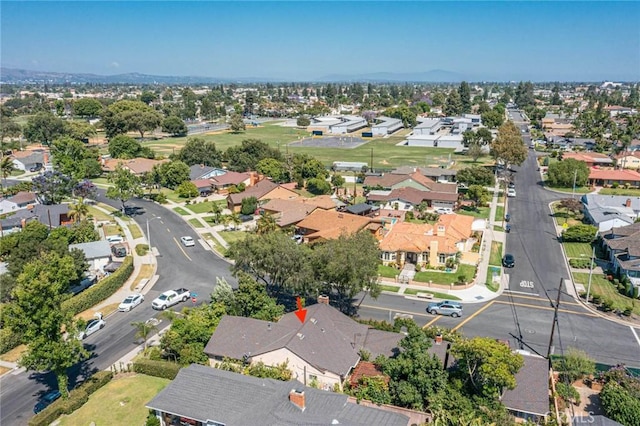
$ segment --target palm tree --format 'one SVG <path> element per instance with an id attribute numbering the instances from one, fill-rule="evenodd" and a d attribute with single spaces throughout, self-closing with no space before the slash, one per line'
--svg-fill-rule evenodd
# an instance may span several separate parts
<path id="1" fill-rule="evenodd" d="M 233 225 L 234 227 L 234 231 L 242 222 L 242 220 L 240 218 L 240 214 L 237 212 L 233 212 L 229 217 L 230 221 Z"/>
<path id="2" fill-rule="evenodd" d="M 222 215 L 220 218 L 220 223 L 223 224 L 226 231 L 227 227 L 231 220 L 231 216 L 229 215 Z"/>
<path id="3" fill-rule="evenodd" d="M 87 216 L 89 212 L 88 206 L 81 200 L 77 202 L 72 204 L 71 203 L 71 207 L 68 213 L 68 217 L 72 219 L 76 222 L 80 222 L 83 218 Z"/>
<path id="4" fill-rule="evenodd" d="M 221 215 L 223 210 L 219 203 L 215 201 L 213 201 L 211 205 L 211 213 L 213 213 L 214 217 L 214 221 L 215 223 L 219 223 Z"/>
<path id="5" fill-rule="evenodd" d="M 7 156 L 4 156 L 0 161 L 0 174 L 1 174 L 3 178 L 3 183 L 5 187 L 6 185 L 6 180 L 16 168 L 15 164 L 13 163 L 13 159 Z"/>
<path id="6" fill-rule="evenodd" d="M 156 325 L 146 321 L 141 321 L 137 322 L 133 322 L 130 324 L 136 328 L 136 337 L 142 338 L 144 343 L 144 352 L 147 348 L 147 341 L 149 336 L 152 332 L 157 330 Z"/>
<path id="7" fill-rule="evenodd" d="M 277 223 L 274 217 L 270 213 L 266 213 L 260 217 L 257 221 L 257 225 L 256 230 L 257 234 L 261 235 L 269 233 L 274 231 L 278 229 Z"/>

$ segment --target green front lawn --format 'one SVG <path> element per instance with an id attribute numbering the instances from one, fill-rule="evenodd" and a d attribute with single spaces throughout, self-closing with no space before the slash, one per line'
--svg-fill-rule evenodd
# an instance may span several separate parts
<path id="1" fill-rule="evenodd" d="M 601 296 L 603 300 L 610 299 L 613 303 L 614 309 L 624 310 L 628 307 L 633 306 L 633 311 L 636 315 L 640 315 L 640 303 L 634 302 L 631 298 L 621 295 L 615 286 L 600 274 L 593 273 L 592 275 L 590 297 L 596 294 Z M 589 273 L 573 273 L 573 275 L 575 282 L 583 284 L 586 292 L 588 286 L 589 278 Z"/>
<path id="2" fill-rule="evenodd" d="M 196 228 L 204 228 L 204 226 L 200 220 L 196 218 L 192 218 L 188 220 L 189 223 Z"/>
<path id="3" fill-rule="evenodd" d="M 61 416 L 59 425 L 64 426 L 87 425 L 91 424 L 100 425 L 122 425 L 126 424 L 137 425 L 144 424 L 149 411 L 145 405 L 163 389 L 171 380 L 143 375 L 136 375 L 113 380 L 90 396 L 89 400 L 80 408 L 70 415 Z"/>
<path id="4" fill-rule="evenodd" d="M 247 233 L 243 231 L 220 231 L 219 234 L 228 244 L 231 244 L 236 241 L 244 240 L 246 237 Z"/>
<path id="5" fill-rule="evenodd" d="M 496 272 L 499 276 L 501 272 L 501 267 L 495 266 L 489 266 L 487 269 L 486 279 L 485 284 L 487 288 L 494 292 L 498 292 L 500 285 L 499 283 L 494 283 L 493 280 L 493 273 Z"/>
<path id="6" fill-rule="evenodd" d="M 212 208 L 212 204 L 215 203 L 221 206 L 222 209 L 226 208 L 227 204 L 225 200 L 221 200 L 217 201 L 213 201 L 203 202 L 192 204 L 187 205 L 186 208 L 194 213 L 199 214 L 206 213 L 210 213 Z"/>
<path id="7" fill-rule="evenodd" d="M 399 291 L 400 287 L 391 285 L 384 285 L 380 284 L 379 287 L 381 291 L 385 291 L 397 293 Z"/>
<path id="8" fill-rule="evenodd" d="M 464 206 L 459 209 L 456 213 L 464 215 L 472 216 L 478 218 L 489 219 L 490 209 L 489 207 L 480 207 L 476 209 L 472 207 L 468 207 Z"/>
<path id="9" fill-rule="evenodd" d="M 554 218 L 555 218 L 558 225 L 562 225 L 566 223 L 568 226 L 572 226 L 582 224 L 583 214 L 579 212 L 571 212 L 564 208 L 560 207 L 559 202 L 555 202 L 551 206 Z"/>
<path id="10" fill-rule="evenodd" d="M 462 300 L 458 297 L 447 293 L 435 292 L 428 288 L 424 289 L 406 288 L 403 294 L 415 295 L 418 293 L 428 293 L 432 294 L 434 298 L 438 299 L 449 300 Z"/>
<path id="11" fill-rule="evenodd" d="M 127 226 L 131 234 L 134 239 L 141 238 L 143 235 L 140 229 L 140 227 L 135 224 L 128 224 Z"/>
<path id="12" fill-rule="evenodd" d="M 640 196 L 640 189 L 635 189 L 631 188 L 629 189 L 619 188 L 613 189 L 615 188 L 604 188 L 599 191 L 599 194 L 604 195 L 609 195 L 632 196 Z"/>
<path id="13" fill-rule="evenodd" d="M 395 279 L 397 275 L 401 272 L 397 269 L 390 266 L 386 266 L 381 264 L 379 265 L 378 266 L 378 274 L 383 277 L 387 278 L 391 278 Z"/>
<path id="14" fill-rule="evenodd" d="M 502 249 L 503 243 L 501 242 L 496 241 L 492 241 L 491 248 L 491 252 L 489 262 L 490 265 L 501 265 L 502 259 Z"/>
<path id="15" fill-rule="evenodd" d="M 432 271 L 430 270 L 416 273 L 414 280 L 421 282 L 431 282 L 435 284 L 455 284 L 459 281 L 458 278 L 459 275 L 464 275 L 464 282 L 471 282 L 476 272 L 476 267 L 472 265 L 460 264 L 456 271 L 450 273 L 438 271 Z"/>
<path id="16" fill-rule="evenodd" d="M 184 216 L 185 215 L 190 215 L 191 213 L 181 207 L 174 207 L 173 210 L 177 213 Z"/>
<path id="17" fill-rule="evenodd" d="M 563 244 L 566 254 L 568 258 L 584 258 L 589 259 L 592 255 L 592 247 L 590 243 L 586 243 L 567 242 Z"/>
<path id="18" fill-rule="evenodd" d="M 176 203 L 182 203 L 189 199 L 187 198 L 183 198 L 178 196 L 176 192 L 170 189 L 166 188 L 161 188 L 161 193 L 163 193 L 167 199 Z"/>
<path id="19" fill-rule="evenodd" d="M 574 189 L 571 187 L 554 187 L 549 185 L 545 183 L 547 187 L 556 191 L 570 194 L 574 193 Z M 575 190 L 575 194 L 584 194 L 591 193 L 592 191 L 590 187 L 576 187 Z"/>
<path id="20" fill-rule="evenodd" d="M 497 222 L 501 223 L 504 219 L 505 215 L 505 211 L 504 206 L 500 205 L 497 205 L 496 208 L 494 220 Z"/>

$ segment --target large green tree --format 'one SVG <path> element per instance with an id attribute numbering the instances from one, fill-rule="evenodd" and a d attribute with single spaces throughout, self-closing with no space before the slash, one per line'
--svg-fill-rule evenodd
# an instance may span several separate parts
<path id="1" fill-rule="evenodd" d="M 65 128 L 63 120 L 48 112 L 41 112 L 31 117 L 30 116 L 23 130 L 23 133 L 27 141 L 34 143 L 40 143 L 48 145 L 57 138 L 64 135 L 65 131 Z"/>
<path id="2" fill-rule="evenodd" d="M 7 308 L 8 312 L 5 318 L 5 324 L 11 329 L 21 333 L 27 345 L 27 350 L 20 360 L 20 364 L 28 369 L 37 371 L 48 370 L 53 372 L 58 382 L 58 388 L 65 399 L 68 394 L 68 382 L 67 369 L 87 357 L 88 353 L 83 347 L 82 342 L 75 338 L 77 326 L 71 313 L 62 309 L 62 303 L 69 295 L 67 291 L 70 282 L 77 278 L 73 260 L 70 256 L 61 257 L 55 253 L 49 253 L 27 264 L 17 280 L 17 285 L 13 292 L 13 301 Z M 63 330 L 67 331 L 68 335 L 63 334 Z"/>
<path id="3" fill-rule="evenodd" d="M 512 121 L 508 121 L 501 125 L 498 131 L 498 135 L 491 145 L 491 155 L 498 161 L 502 161 L 509 165 L 518 165 L 522 164 L 528 155 L 528 151 L 522 140 L 521 133 Z"/>
<path id="4" fill-rule="evenodd" d="M 468 199 L 473 201 L 475 206 L 476 210 L 483 205 L 487 203 L 490 199 L 490 194 L 488 190 L 484 186 L 476 185 L 471 185 L 468 189 L 466 195 Z"/>
<path id="5" fill-rule="evenodd" d="M 258 163 L 262 160 L 268 158 L 273 158 L 282 161 L 283 159 L 282 154 L 276 149 L 257 139 L 247 139 L 242 141 L 240 146 L 235 146 L 229 147 L 225 153 L 229 169 L 238 172 L 243 172 L 255 170 Z"/>
<path id="6" fill-rule="evenodd" d="M 186 136 L 188 132 L 188 128 L 182 119 L 176 116 L 170 116 L 165 118 L 162 122 L 162 131 L 170 134 L 173 136 Z"/>
<path id="7" fill-rule="evenodd" d="M 142 190 L 140 178 L 121 165 L 118 165 L 114 171 L 109 174 L 108 180 L 112 185 L 107 190 L 106 195 L 108 198 L 120 200 L 122 204 L 122 210 L 124 211 L 126 201 L 133 197 L 138 197 L 142 196 Z"/>
<path id="8" fill-rule="evenodd" d="M 120 134 L 110 139 L 108 146 L 109 155 L 113 158 L 132 159 L 138 156 L 142 148 L 141 144 L 133 138 L 124 134 Z"/>
<path id="9" fill-rule="evenodd" d="M 343 234 L 338 238 L 325 241 L 316 245 L 313 251 L 313 261 L 316 278 L 318 282 L 322 283 L 325 294 L 337 294 L 340 307 L 344 312 L 350 312 L 353 297 L 364 289 L 373 297 L 377 297 L 381 291 L 377 280 L 378 276 L 379 251 L 377 242 L 369 231 L 365 230 L 350 235 Z"/>
<path id="10" fill-rule="evenodd" d="M 444 111 L 445 115 L 450 116 L 457 116 L 461 114 L 463 110 L 463 105 L 458 90 L 451 90 L 448 96 L 444 107 Z"/>
<path id="11" fill-rule="evenodd" d="M 102 117 L 102 123 L 108 138 L 131 131 L 138 131 L 142 139 L 145 132 L 153 130 L 161 125 L 162 115 L 141 101 L 122 100 L 114 103 L 107 108 Z"/>
<path id="12" fill-rule="evenodd" d="M 468 186 L 473 185 L 489 186 L 493 186 L 495 182 L 495 178 L 494 173 L 490 170 L 484 167 L 469 167 L 458 171 L 456 177 L 457 181 L 460 183 L 464 183 Z"/>
<path id="13" fill-rule="evenodd" d="M 458 361 L 458 370 L 461 376 L 478 394 L 490 397 L 498 397 L 504 389 L 514 389 L 516 385 L 515 375 L 523 365 L 524 361 L 521 355 L 513 352 L 508 346 L 491 338 L 485 337 L 476 337 L 471 339 L 461 341 L 452 345 L 450 353 Z"/>
<path id="14" fill-rule="evenodd" d="M 94 117 L 99 116 L 103 109 L 103 104 L 96 99 L 92 98 L 82 98 L 77 100 L 72 103 L 72 110 L 74 115 L 82 117 Z"/>
<path id="15" fill-rule="evenodd" d="M 52 162 L 55 168 L 64 174 L 72 177 L 77 180 L 87 178 L 93 178 L 101 175 L 101 167 L 98 158 L 98 154 L 97 150 L 88 148 L 81 142 L 70 137 L 63 137 L 54 141 L 51 146 Z"/>
<path id="16" fill-rule="evenodd" d="M 192 165 L 201 164 L 212 167 L 222 167 L 222 153 L 216 149 L 216 144 L 212 141 L 206 141 L 201 138 L 195 137 L 193 138 L 189 138 L 185 144 L 176 155 L 176 159 L 180 160 L 190 166 Z"/>
<path id="17" fill-rule="evenodd" d="M 289 173 L 286 166 L 283 162 L 273 158 L 264 158 L 257 163 L 256 168 L 257 172 L 271 178 L 272 181 L 279 183 L 288 182 L 290 178 Z"/>
<path id="18" fill-rule="evenodd" d="M 472 108 L 471 93 L 470 86 L 466 81 L 462 81 L 458 89 L 459 94 L 462 106 L 461 113 L 471 113 Z"/>
<path id="19" fill-rule="evenodd" d="M 286 234 L 278 230 L 260 235 L 254 234 L 231 244 L 227 255 L 235 261 L 231 270 L 235 274 L 246 272 L 262 283 L 278 291 L 285 289 L 294 292 L 299 292 L 303 294 L 310 293 L 315 287 L 311 265 L 311 249 L 306 245 L 299 245 Z"/>
<path id="20" fill-rule="evenodd" d="M 190 173 L 190 167 L 180 160 L 173 161 L 162 163 L 159 167 L 160 180 L 162 185 L 168 188 L 173 189 L 185 181 L 189 181 Z"/>
<path id="21" fill-rule="evenodd" d="M 552 164 L 548 168 L 547 177 L 547 181 L 551 186 L 572 187 L 575 179 L 575 183 L 576 187 L 586 186 L 590 172 L 589 168 L 584 161 L 573 159 L 566 159 Z"/>

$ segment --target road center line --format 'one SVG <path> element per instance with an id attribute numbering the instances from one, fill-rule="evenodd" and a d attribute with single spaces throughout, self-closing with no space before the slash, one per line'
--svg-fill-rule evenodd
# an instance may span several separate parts
<path id="1" fill-rule="evenodd" d="M 419 313 L 394 309 L 386 308 L 377 306 L 365 305 L 359 305 L 362 307 L 379 310 L 386 311 L 391 311 L 399 313 L 410 314 L 410 315 L 419 316 L 430 317 L 430 315 Z"/>
<path id="2" fill-rule="evenodd" d="M 181 245 L 175 237 L 173 237 L 173 238 L 175 242 L 178 247 L 189 261 L 193 261 L 192 260 L 188 255 Z"/>
<path id="3" fill-rule="evenodd" d="M 544 306 L 540 306 L 522 303 L 504 301 L 500 301 L 496 300 L 495 302 L 500 304 L 520 306 L 535 309 L 554 311 L 553 307 Z M 594 317 L 598 317 L 598 315 L 592 313 L 584 312 L 580 312 L 559 308 L 558 312 Z"/>
<path id="4" fill-rule="evenodd" d="M 426 329 L 433 325 L 433 324 L 441 318 L 441 316 L 437 316 L 422 327 L 424 329 Z"/>
<path id="5" fill-rule="evenodd" d="M 630 326 L 630 328 L 635 338 L 638 343 L 639 347 L 640 345 L 640 339 L 634 328 L 635 327 Z"/>
<path id="6" fill-rule="evenodd" d="M 481 308 L 473 314 L 472 315 L 468 317 L 459 324 L 450 330 L 454 331 L 458 330 L 460 328 L 464 325 L 482 312 L 487 309 L 495 303 L 496 302 L 495 300 L 490 302 Z"/>

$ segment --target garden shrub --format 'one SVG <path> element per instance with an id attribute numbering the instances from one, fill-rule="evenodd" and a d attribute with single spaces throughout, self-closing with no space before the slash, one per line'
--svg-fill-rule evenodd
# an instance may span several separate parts
<path id="1" fill-rule="evenodd" d="M 612 300 L 608 298 L 605 298 L 602 303 L 602 307 L 603 311 L 608 312 L 612 311 L 614 306 L 614 304 Z"/>
<path id="2" fill-rule="evenodd" d="M 75 296 L 63 302 L 62 309 L 70 310 L 74 315 L 90 308 L 101 302 L 114 294 L 117 290 L 121 288 L 131 275 L 134 269 L 132 256 L 127 256 L 123 263 L 117 271 L 91 287 Z"/>
<path id="3" fill-rule="evenodd" d="M 587 259 L 571 258 L 570 260 L 569 258 L 569 263 L 572 268 L 581 269 L 589 269 L 590 267 L 591 260 Z"/>
<path id="4" fill-rule="evenodd" d="M 562 234 L 562 242 L 580 242 L 589 243 L 593 241 L 596 230 L 596 226 L 582 224 L 568 227 Z"/>
<path id="5" fill-rule="evenodd" d="M 135 248 L 136 253 L 140 256 L 142 256 L 146 255 L 149 249 L 149 246 L 146 244 L 137 244 Z"/>
<path id="6" fill-rule="evenodd" d="M 598 295 L 600 294 L 592 294 L 592 302 L 597 305 L 598 304 L 600 304 L 602 300 L 602 296 Z"/>
<path id="7" fill-rule="evenodd" d="M 181 368 L 179 364 L 167 361 L 158 361 L 141 359 L 134 362 L 133 367 L 134 372 L 147 375 L 164 378 L 172 380 L 174 379 Z"/>
<path id="8" fill-rule="evenodd" d="M 0 329 L 0 354 L 5 353 L 18 346 L 22 343 L 22 336 L 18 334 L 7 328 L 2 328 L 4 329 Z"/>

